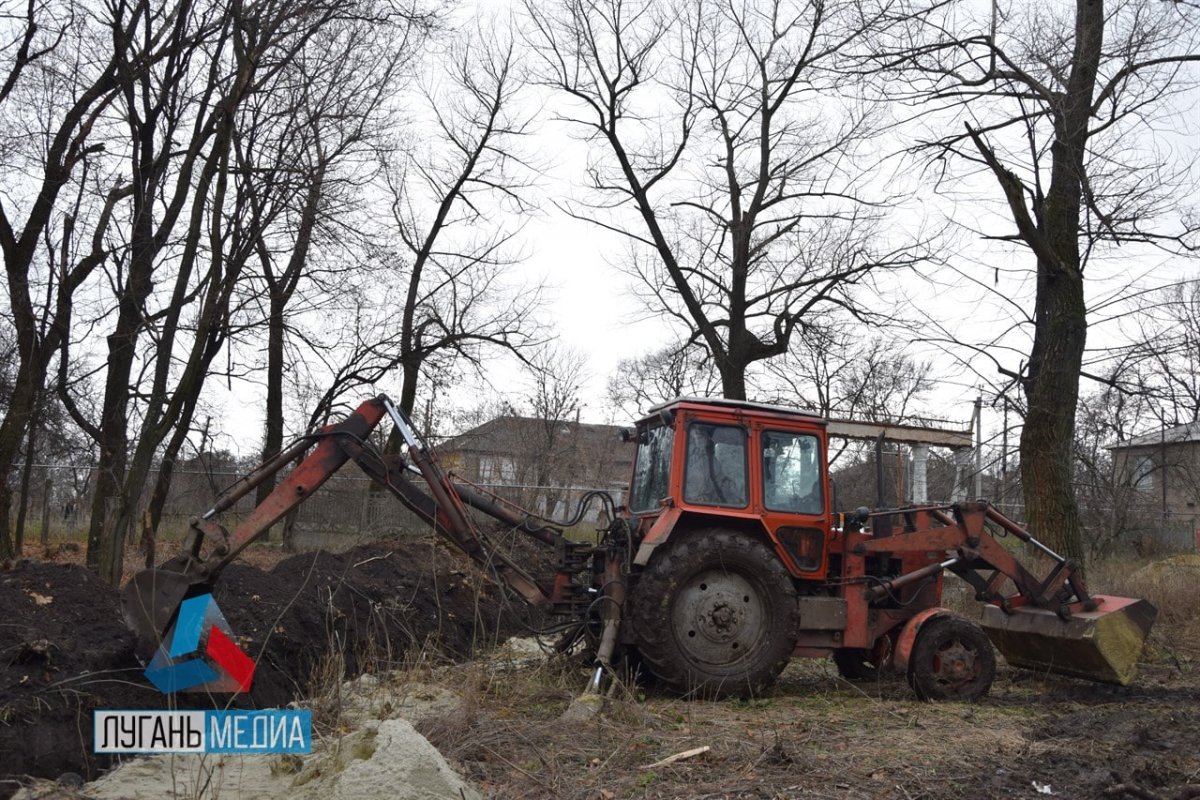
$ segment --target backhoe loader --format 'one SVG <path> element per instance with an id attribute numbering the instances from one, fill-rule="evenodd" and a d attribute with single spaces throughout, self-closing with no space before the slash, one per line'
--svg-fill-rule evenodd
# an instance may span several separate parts
<path id="1" fill-rule="evenodd" d="M 832 658 L 843 676 L 862 679 L 888 669 L 902 672 L 920 699 L 975 700 L 987 692 L 997 669 L 993 645 L 1015 666 L 1118 684 L 1128 684 L 1157 612 L 1148 601 L 1089 593 L 1077 565 L 1052 551 L 985 500 L 945 505 L 923 504 L 882 511 L 835 512 L 830 499 L 826 420 L 785 408 L 737 401 L 684 398 L 653 408 L 627 438 L 637 446 L 627 500 L 621 507 L 605 492 L 588 493 L 573 520 L 554 521 L 519 508 L 445 470 L 407 418 L 385 395 L 366 401 L 345 420 L 303 437 L 230 487 L 190 528 L 179 556 L 131 578 L 123 593 L 123 613 L 142 641 L 161 647 L 183 599 L 208 590 L 231 560 L 350 461 L 514 594 L 560 621 L 563 648 L 584 637 L 595 656 L 591 690 L 622 663 L 634 665 L 684 696 L 748 696 L 765 690 L 793 657 Z M 496 533 L 480 526 L 480 515 L 549 549 L 554 574 L 534 575 L 497 545 Z M 946 572 L 966 582 L 985 609 L 979 624 L 941 607 Z M 217 520 L 240 499 L 300 458 L 269 496 L 229 531 Z M 564 536 L 590 502 L 603 504 L 606 520 L 591 543 Z M 386 416 L 406 445 L 401 455 L 385 454 L 370 437 Z M 1025 565 L 1034 553 L 1044 570 Z"/>

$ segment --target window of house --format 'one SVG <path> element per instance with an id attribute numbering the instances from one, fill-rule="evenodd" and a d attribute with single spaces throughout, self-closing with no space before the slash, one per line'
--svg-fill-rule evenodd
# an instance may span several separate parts
<path id="1" fill-rule="evenodd" d="M 1153 478 L 1154 468 L 1153 456 L 1147 455 L 1140 455 L 1135 458 L 1132 479 L 1132 483 L 1135 488 L 1142 490 L 1152 489 L 1154 484 Z"/>

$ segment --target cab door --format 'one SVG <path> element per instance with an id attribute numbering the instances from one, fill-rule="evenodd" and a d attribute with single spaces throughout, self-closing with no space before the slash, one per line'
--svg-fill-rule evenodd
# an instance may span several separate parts
<path id="1" fill-rule="evenodd" d="M 797 428 L 765 422 L 756 426 L 759 480 L 756 485 L 761 495 L 756 499 L 762 510 L 762 519 L 789 570 L 799 577 L 824 578 L 828 568 L 829 499 L 827 490 L 824 431 L 817 427 Z"/>

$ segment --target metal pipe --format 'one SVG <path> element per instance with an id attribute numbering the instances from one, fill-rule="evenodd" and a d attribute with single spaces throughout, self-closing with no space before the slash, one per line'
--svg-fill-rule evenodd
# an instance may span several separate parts
<path id="1" fill-rule="evenodd" d="M 982 437 L 982 397 L 977 397 L 975 404 L 975 433 L 976 437 L 975 450 L 975 498 L 979 499 L 983 497 Z"/>
<path id="2" fill-rule="evenodd" d="M 1023 541 L 1031 545 L 1060 563 L 1066 562 L 1066 558 L 1060 555 L 1039 541 L 1028 532 L 989 504 L 986 510 L 986 517 Z"/>
<path id="3" fill-rule="evenodd" d="M 585 693 L 599 694 L 604 670 L 604 666 L 597 666 L 585 690 Z"/>
<path id="4" fill-rule="evenodd" d="M 303 437 L 294 442 L 286 449 L 281 451 L 227 488 L 216 500 L 213 507 L 200 516 L 202 520 L 208 520 L 231 507 L 239 500 L 309 447 L 311 443 L 310 437 Z"/>
<path id="5" fill-rule="evenodd" d="M 411 448 L 419 448 L 420 444 L 404 416 L 391 400 L 386 396 L 381 396 L 385 408 L 399 431 L 407 446 Z"/>
<path id="6" fill-rule="evenodd" d="M 874 601 L 882 599 L 896 589 L 937 574 L 959 562 L 961 559 L 956 556 L 940 563 L 931 564 L 896 578 L 887 580 L 867 590 L 866 594 L 868 601 Z"/>

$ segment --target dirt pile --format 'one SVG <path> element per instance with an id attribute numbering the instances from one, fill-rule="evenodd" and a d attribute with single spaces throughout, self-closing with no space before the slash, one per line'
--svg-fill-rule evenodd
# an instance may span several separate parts
<path id="1" fill-rule="evenodd" d="M 507 636 L 519 623 L 517 612 L 468 561 L 433 541 L 368 544 L 340 554 L 308 553 L 285 559 L 268 572 L 244 565 L 230 565 L 213 593 L 243 648 L 258 662 L 251 693 L 233 698 L 234 706 L 275 708 L 310 690 L 314 680 L 336 680 L 367 668 L 383 667 L 417 657 L 460 659 Z M 98 708 L 213 707 L 229 704 L 229 696 L 161 695 L 149 685 L 134 654 L 134 639 L 121 622 L 118 594 L 79 566 L 23 561 L 0 575 L 0 696 L 0 799 L 16 790 L 18 776 L 54 777 L 70 771 L 91 779 L 112 760 L 92 755 L 91 710 Z"/>

